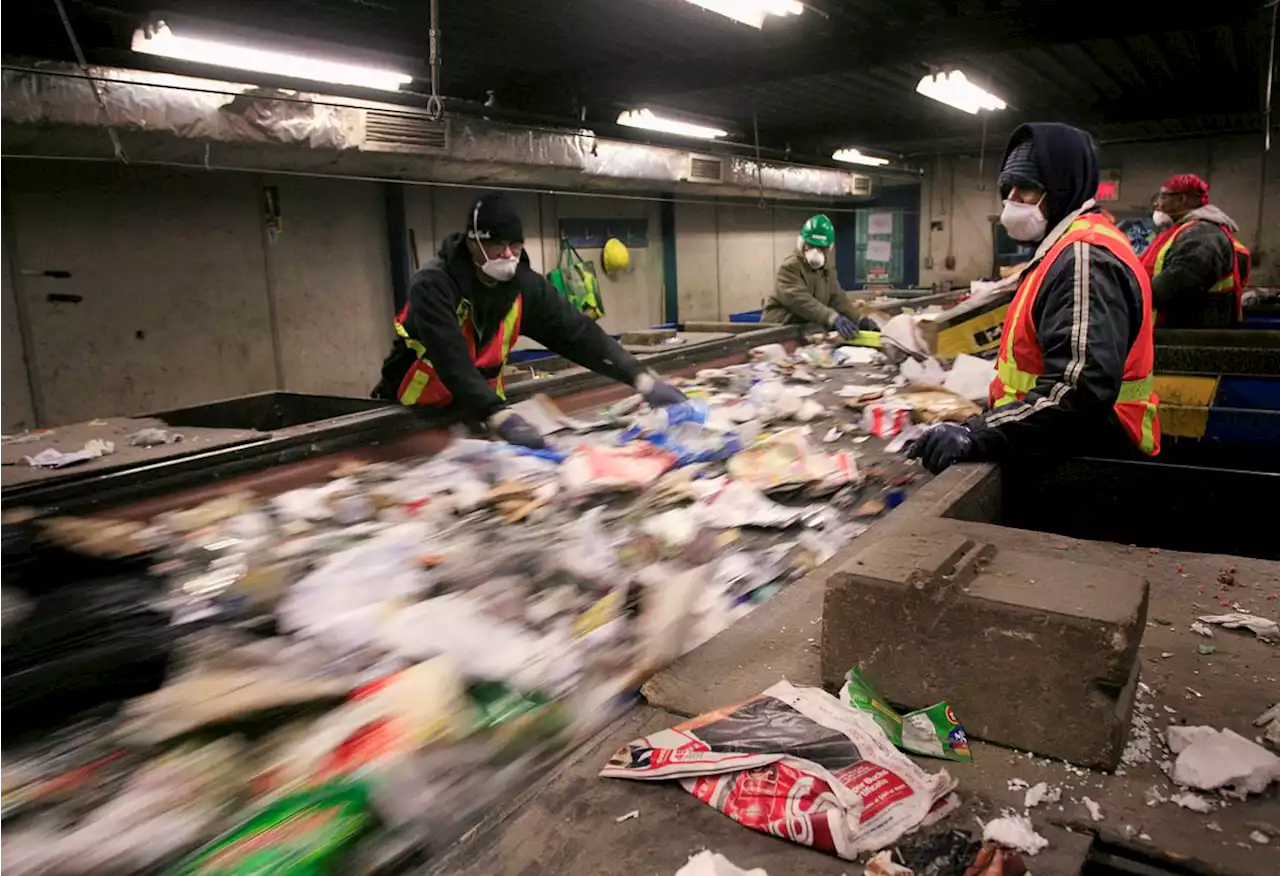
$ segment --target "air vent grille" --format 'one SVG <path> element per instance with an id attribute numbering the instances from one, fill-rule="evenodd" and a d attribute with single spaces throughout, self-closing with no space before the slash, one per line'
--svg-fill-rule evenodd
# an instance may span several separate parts
<path id="1" fill-rule="evenodd" d="M 690 156 L 689 172 L 687 178 L 689 182 L 708 183 L 722 183 L 724 179 L 724 163 L 722 159 L 714 157 L 698 156 Z"/>
<path id="2" fill-rule="evenodd" d="M 406 113 L 398 113 L 379 110 L 367 110 L 365 121 L 365 138 L 364 145 L 366 149 L 379 151 L 416 152 L 439 152 L 448 149 L 448 124 L 446 119 L 433 121 L 422 115 Z"/>
<path id="3" fill-rule="evenodd" d="M 851 194 L 858 195 L 870 195 L 872 192 L 872 180 L 869 176 L 855 175 L 852 182 L 851 190 Z"/>

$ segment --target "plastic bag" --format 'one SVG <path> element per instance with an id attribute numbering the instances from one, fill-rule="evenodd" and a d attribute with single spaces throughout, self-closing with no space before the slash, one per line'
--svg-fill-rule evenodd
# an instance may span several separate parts
<path id="1" fill-rule="evenodd" d="M 845 705 L 818 688 L 798 688 L 783 680 L 745 703 L 703 714 L 675 727 L 631 742 L 615 753 L 599 774 L 604 777 L 648 780 L 679 779 L 686 791 L 747 827 L 849 858 L 889 846 L 906 833 L 937 820 L 956 808 L 955 782 L 944 770 L 930 775 L 894 748 L 873 718 Z"/>
<path id="2" fill-rule="evenodd" d="M 567 237 L 562 237 L 558 266 L 547 274 L 547 279 L 576 309 L 591 318 L 597 320 L 605 315 L 605 311 L 593 262 L 583 260 Z"/>

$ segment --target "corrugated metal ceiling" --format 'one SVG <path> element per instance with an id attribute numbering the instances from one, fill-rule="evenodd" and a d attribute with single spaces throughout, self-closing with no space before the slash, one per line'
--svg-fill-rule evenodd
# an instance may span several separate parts
<path id="1" fill-rule="evenodd" d="M 447 96 L 482 102 L 492 90 L 500 107 L 569 119 L 586 112 L 588 122 L 610 122 L 620 107 L 644 103 L 717 119 L 748 140 L 755 120 L 766 145 L 819 154 L 843 144 L 911 153 L 973 148 L 983 141 L 983 121 L 914 94 L 915 82 L 932 67 L 954 65 L 1004 98 L 1011 108 L 986 120 L 988 143 L 1027 119 L 1054 119 L 1084 125 L 1101 138 L 1178 135 L 1258 125 L 1270 18 L 1262 0 L 1224 0 L 1199 6 L 1192 21 L 1173 19 L 1156 9 L 1082 0 L 1071 4 L 1016 0 L 807 0 L 811 10 L 798 17 L 771 21 L 759 32 L 679 0 L 441 0 L 442 89 Z M 164 0 L 162 8 L 395 55 L 416 75 L 425 75 L 429 24 L 428 0 Z M 90 59 L 126 63 L 128 35 L 156 7 L 148 0 L 65 0 Z M 70 57 L 51 2 L 29 5 L 30 26 L 4 28 L 5 54 Z"/>

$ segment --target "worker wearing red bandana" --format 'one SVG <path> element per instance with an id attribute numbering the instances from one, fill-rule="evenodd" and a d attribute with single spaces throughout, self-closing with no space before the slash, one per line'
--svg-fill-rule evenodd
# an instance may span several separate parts
<path id="1" fill-rule="evenodd" d="M 1209 203 L 1209 185 L 1195 174 L 1177 174 L 1164 181 L 1155 200 L 1153 219 L 1160 231 L 1143 254 L 1142 263 L 1151 279 L 1153 307 L 1157 315 L 1157 325 L 1184 328 L 1221 328 L 1241 325 L 1242 320 L 1242 292 L 1248 281 L 1251 263 L 1250 252 L 1236 237 L 1238 224 L 1216 206 Z"/>

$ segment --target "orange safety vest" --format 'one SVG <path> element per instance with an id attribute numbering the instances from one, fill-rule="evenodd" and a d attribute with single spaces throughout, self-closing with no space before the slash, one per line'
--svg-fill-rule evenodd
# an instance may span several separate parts
<path id="1" fill-rule="evenodd" d="M 1224 225 L 1218 225 L 1231 242 L 1233 251 L 1232 270 L 1209 288 L 1208 292 L 1212 294 L 1230 294 L 1234 296 L 1236 321 L 1240 322 L 1243 318 L 1242 299 L 1243 289 L 1247 285 L 1251 269 L 1251 251 Z M 1174 242 L 1182 232 L 1198 221 L 1210 221 L 1203 219 L 1195 219 L 1178 224 L 1157 236 L 1142 257 L 1142 263 L 1152 280 L 1163 271 L 1166 258 Z"/>
<path id="2" fill-rule="evenodd" d="M 1143 298 L 1143 321 L 1136 340 L 1124 362 L 1121 387 L 1114 409 L 1123 427 L 1135 445 L 1146 455 L 1157 455 L 1160 445 L 1160 433 L 1157 415 L 1158 399 L 1154 392 L 1152 375 L 1154 352 L 1150 281 L 1124 234 L 1099 213 L 1078 217 L 1041 260 L 1023 276 L 1004 323 L 996 375 L 989 388 L 989 399 L 992 409 L 1023 399 L 1035 386 L 1045 367 L 1032 316 L 1033 306 L 1046 273 L 1061 253 L 1077 241 L 1104 248 L 1122 261 L 1138 278 Z"/>
<path id="3" fill-rule="evenodd" d="M 504 382 L 502 372 L 511 349 L 519 336 L 522 308 L 522 295 L 518 294 L 496 333 L 482 349 L 477 350 L 476 329 L 470 303 L 464 299 L 457 310 L 460 329 L 474 364 L 500 398 L 505 399 Z M 397 397 L 403 405 L 447 405 L 452 399 L 452 394 L 439 377 L 422 344 L 409 335 L 403 324 L 409 308 L 407 303 L 394 322 L 397 334 L 416 355 L 417 359 L 406 373 L 399 386 Z"/>

